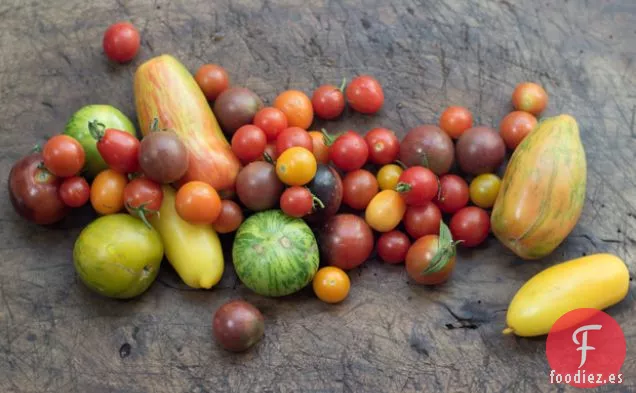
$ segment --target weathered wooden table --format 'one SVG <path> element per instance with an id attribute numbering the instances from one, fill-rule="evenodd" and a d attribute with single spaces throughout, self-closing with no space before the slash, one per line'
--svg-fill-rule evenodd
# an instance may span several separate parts
<path id="1" fill-rule="evenodd" d="M 229 69 L 234 84 L 249 86 L 269 102 L 285 87 L 311 91 L 315 86 L 364 72 L 376 76 L 385 86 L 386 104 L 379 115 L 370 117 L 350 113 L 337 122 L 320 123 L 335 131 L 350 128 L 363 132 L 375 126 L 388 126 L 403 135 L 412 126 L 436 122 L 443 107 L 454 104 L 470 107 L 478 123 L 495 127 L 511 108 L 510 97 L 515 84 L 526 79 L 541 82 L 551 95 L 548 114 L 571 113 L 579 120 L 588 160 L 588 189 L 584 214 L 572 235 L 553 255 L 540 262 L 521 262 L 492 238 L 481 248 L 460 253 L 455 275 L 447 285 L 433 289 L 408 284 L 404 268 L 371 261 L 351 274 L 353 291 L 342 305 L 330 306 L 317 301 L 309 288 L 294 296 L 276 300 L 256 296 L 239 284 L 228 259 L 223 281 L 211 291 L 195 291 L 184 287 L 166 262 L 155 285 L 140 299 L 116 302 L 91 293 L 76 278 L 71 257 L 74 238 L 92 217 L 87 208 L 51 229 L 26 223 L 12 211 L 7 195 L 0 199 L 0 392 L 87 392 L 522 392 L 575 391 L 571 388 L 549 385 L 544 339 L 521 339 L 502 335 L 508 301 L 525 280 L 550 264 L 593 252 L 608 251 L 625 258 L 634 274 L 636 250 L 636 129 L 636 73 L 635 69 L 636 5 L 633 1 L 398 1 L 188 1 L 146 0 L 29 2 L 5 0 L 0 5 L 0 178 L 6 183 L 11 165 L 44 137 L 60 132 L 70 114 L 89 103 L 111 103 L 133 118 L 132 77 L 137 65 L 156 54 L 172 53 L 194 71 L 203 62 L 218 62 Z M 221 303 L 233 298 L 244 298 L 261 308 L 267 320 L 266 337 L 253 351 L 235 356 L 219 349 L 211 338 L 211 315 Z M 139 27 L 144 41 L 139 57 L 129 66 L 109 65 L 101 50 L 102 33 L 111 22 L 128 19 Z M 601 391 L 632 391 L 636 389 L 635 307 L 633 287 L 627 299 L 609 311 L 624 328 L 628 346 L 622 387 L 604 387 Z"/>

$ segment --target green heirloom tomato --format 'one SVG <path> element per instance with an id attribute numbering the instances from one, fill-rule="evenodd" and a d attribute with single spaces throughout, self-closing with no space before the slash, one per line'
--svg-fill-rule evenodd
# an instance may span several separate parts
<path id="1" fill-rule="evenodd" d="M 84 149 L 86 156 L 85 168 L 87 177 L 93 178 L 101 171 L 108 168 L 108 166 L 101 156 L 96 146 L 97 141 L 91 134 L 89 130 L 89 122 L 96 121 L 102 124 L 107 128 L 112 128 L 124 131 L 136 136 L 136 131 L 133 124 L 121 111 L 114 107 L 109 105 L 89 105 L 83 107 L 72 115 L 67 124 L 64 133 L 78 140 Z"/>
<path id="2" fill-rule="evenodd" d="M 127 214 L 113 214 L 98 218 L 83 229 L 76 241 L 73 252 L 74 265 L 79 276 L 83 283 L 94 291 L 108 297 L 122 299 L 135 297 L 145 292 L 156 279 L 164 253 L 164 249 L 159 233 L 154 229 L 147 226 L 140 220 Z"/>

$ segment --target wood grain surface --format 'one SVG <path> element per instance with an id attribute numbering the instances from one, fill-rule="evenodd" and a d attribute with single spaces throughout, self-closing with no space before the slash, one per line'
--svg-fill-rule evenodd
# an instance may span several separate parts
<path id="1" fill-rule="evenodd" d="M 516 83 L 529 79 L 544 84 L 551 97 L 546 115 L 569 113 L 578 119 L 588 159 L 588 186 L 585 210 L 574 232 L 550 257 L 538 262 L 522 262 L 491 238 L 479 249 L 460 252 L 456 273 L 447 285 L 434 289 L 409 284 L 403 266 L 389 266 L 373 260 L 351 273 L 352 289 L 347 301 L 334 307 L 319 302 L 309 288 L 285 299 L 269 299 L 255 295 L 238 283 L 229 259 L 222 282 L 211 291 L 189 290 L 165 262 L 158 280 L 144 296 L 130 301 L 108 300 L 93 294 L 78 281 L 72 263 L 72 245 L 81 228 L 93 218 L 87 207 L 50 229 L 28 224 L 13 212 L 6 192 L 0 203 L 0 393 L 326 392 L 569 392 L 577 389 L 549 384 L 544 338 L 522 339 L 502 335 L 507 305 L 518 288 L 535 273 L 556 262 L 596 252 L 613 252 L 627 261 L 632 276 L 636 270 L 636 114 L 636 4 L 632 1 L 542 1 L 288 0 L 187 0 L 54 0 L 42 1 L 2 0 L 0 6 L 0 179 L 6 183 L 11 165 L 45 137 L 61 132 L 69 116 L 85 104 L 104 103 L 114 105 L 135 120 L 131 80 L 137 65 L 157 54 L 172 53 L 192 71 L 205 62 L 219 63 L 229 70 L 233 83 L 254 89 L 269 104 L 282 89 L 295 88 L 310 92 L 318 85 L 369 72 L 385 86 L 386 103 L 376 117 L 347 113 L 341 120 L 315 124 L 333 131 L 352 129 L 362 132 L 379 125 L 395 129 L 401 137 L 411 127 L 437 121 L 440 112 L 450 104 L 469 106 L 479 124 L 497 127 L 501 118 L 511 109 L 510 96 Z M 211 315 L 224 301 L 242 297 L 261 309 L 266 319 L 265 339 L 252 350 L 239 356 L 222 351 L 211 338 Z M 108 63 L 100 45 L 104 29 L 116 20 L 131 20 L 142 32 L 140 55 L 127 67 Z M 628 345 L 623 386 L 605 386 L 597 391 L 636 391 L 636 304 L 632 287 L 627 299 L 608 311 L 623 327 Z"/>

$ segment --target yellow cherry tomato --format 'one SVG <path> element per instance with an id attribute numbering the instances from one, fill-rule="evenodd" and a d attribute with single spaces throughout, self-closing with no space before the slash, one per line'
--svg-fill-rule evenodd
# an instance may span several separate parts
<path id="1" fill-rule="evenodd" d="M 378 183 L 381 190 L 394 190 L 398 182 L 399 178 L 403 171 L 403 170 L 400 166 L 393 164 L 389 164 L 384 166 L 378 171 L 377 176 Z"/>
<path id="2" fill-rule="evenodd" d="M 285 150 L 278 158 L 276 162 L 276 172 L 280 180 L 284 183 L 291 186 L 301 186 L 310 182 L 315 175 L 317 168 L 317 164 L 315 156 L 307 148 L 297 146 Z"/>
<path id="3" fill-rule="evenodd" d="M 393 190 L 383 190 L 374 197 L 368 205 L 365 212 L 365 219 L 371 228 L 379 232 L 388 232 L 396 228 L 402 219 L 406 211 L 406 204 L 404 200 L 398 192 Z"/>
<path id="4" fill-rule="evenodd" d="M 95 211 L 100 214 L 104 215 L 117 213 L 124 208 L 124 189 L 128 182 L 127 176 L 111 169 L 107 169 L 102 171 L 96 176 L 91 185 L 90 198 L 91 203 Z"/>
<path id="5" fill-rule="evenodd" d="M 497 176 L 493 174 L 482 174 L 478 176 L 471 182 L 469 190 L 470 194 L 470 198 L 476 206 L 486 209 L 491 208 L 494 204 L 500 189 L 501 183 L 501 179 Z"/>
<path id="6" fill-rule="evenodd" d="M 337 267 L 331 266 L 327 266 L 318 270 L 313 279 L 313 289 L 318 298 L 324 302 L 329 303 L 338 303 L 344 300 L 348 295 L 350 288 L 350 280 L 346 272 Z"/>

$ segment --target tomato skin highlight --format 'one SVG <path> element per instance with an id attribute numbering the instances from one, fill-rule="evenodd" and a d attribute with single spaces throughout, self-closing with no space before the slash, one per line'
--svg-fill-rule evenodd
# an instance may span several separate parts
<path id="1" fill-rule="evenodd" d="M 344 171 L 351 171 L 362 168 L 368 160 L 369 150 L 365 140 L 359 135 L 352 131 L 348 131 L 337 137 L 335 141 L 329 146 L 329 158 L 336 166 Z"/>
<path id="2" fill-rule="evenodd" d="M 78 176 L 65 178 L 60 186 L 59 193 L 61 199 L 67 206 L 75 208 L 81 207 L 87 203 L 90 197 L 90 187 L 85 178 Z"/>
<path id="3" fill-rule="evenodd" d="M 365 140 L 369 149 L 369 159 L 372 163 L 380 165 L 385 165 L 395 161 L 398 157 L 400 146 L 400 141 L 393 131 L 385 128 L 374 128 L 365 135 Z"/>
<path id="4" fill-rule="evenodd" d="M 408 251 L 411 245 L 411 242 L 407 235 L 402 232 L 397 230 L 393 230 L 382 234 L 378 240 L 376 246 L 378 256 L 385 262 L 391 264 L 398 264 L 404 262 Z"/>
<path id="5" fill-rule="evenodd" d="M 364 114 L 373 114 L 379 111 L 383 105 L 384 101 L 384 94 L 380 83 L 374 78 L 368 75 L 362 75 L 353 79 L 346 88 L 345 93 L 348 103 L 354 110 Z"/>
<path id="6" fill-rule="evenodd" d="M 138 31 L 130 22 L 118 22 L 108 27 L 104 34 L 102 42 L 104 52 L 109 59 L 115 62 L 122 63 L 126 63 L 132 60 L 136 55 L 140 46 L 140 36 Z"/>

